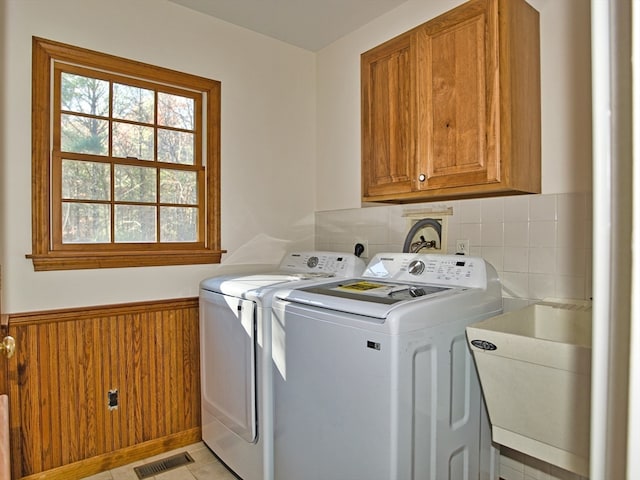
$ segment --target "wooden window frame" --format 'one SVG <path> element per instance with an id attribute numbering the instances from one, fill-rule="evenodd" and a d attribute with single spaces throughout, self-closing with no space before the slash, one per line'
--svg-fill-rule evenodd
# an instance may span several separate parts
<path id="1" fill-rule="evenodd" d="M 40 38 L 33 36 L 32 45 L 32 253 L 26 256 L 32 260 L 36 271 L 102 268 L 219 263 L 223 252 L 220 243 L 220 101 L 221 83 L 217 81 Z M 196 91 L 206 95 L 206 121 L 203 130 L 206 140 L 203 155 L 206 165 L 204 179 L 204 211 L 200 216 L 200 228 L 205 227 L 200 242 L 189 243 L 133 244 L 112 244 L 107 248 L 92 244 L 70 247 L 54 241 L 61 233 L 52 231 L 52 208 L 58 206 L 52 204 L 54 192 L 52 185 L 52 160 L 53 62 L 61 62 L 106 72 Z"/>

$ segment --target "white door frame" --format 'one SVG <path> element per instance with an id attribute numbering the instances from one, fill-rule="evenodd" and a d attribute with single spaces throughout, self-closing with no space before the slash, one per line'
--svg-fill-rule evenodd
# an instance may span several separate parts
<path id="1" fill-rule="evenodd" d="M 632 252 L 638 252 L 638 209 L 632 208 L 640 190 L 633 166 L 632 101 L 631 38 L 633 31 L 639 29 L 637 21 L 639 0 L 633 0 L 634 20 L 636 27 L 632 28 L 631 2 L 627 0 L 591 0 L 592 36 L 593 164 L 593 322 L 592 345 L 591 441 L 590 480 L 640 479 L 638 463 L 639 439 L 638 385 L 640 381 L 638 338 L 640 334 L 632 323 L 633 316 L 638 314 L 638 306 L 633 294 L 638 292 L 636 273 L 638 262 Z"/>

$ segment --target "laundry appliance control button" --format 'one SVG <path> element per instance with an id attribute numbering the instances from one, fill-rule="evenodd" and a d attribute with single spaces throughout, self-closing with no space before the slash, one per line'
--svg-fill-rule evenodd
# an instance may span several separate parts
<path id="1" fill-rule="evenodd" d="M 425 268 L 425 263 L 419 260 L 415 260 L 411 262 L 410 263 L 408 267 L 408 272 L 413 275 L 419 275 L 423 273 Z"/>

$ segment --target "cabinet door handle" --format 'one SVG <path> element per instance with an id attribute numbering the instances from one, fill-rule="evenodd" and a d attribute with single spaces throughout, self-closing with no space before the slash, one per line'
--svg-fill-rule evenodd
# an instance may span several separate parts
<path id="1" fill-rule="evenodd" d="M 420 182 L 424 182 L 426 179 L 426 175 L 424 174 L 420 174 L 418 178 Z"/>

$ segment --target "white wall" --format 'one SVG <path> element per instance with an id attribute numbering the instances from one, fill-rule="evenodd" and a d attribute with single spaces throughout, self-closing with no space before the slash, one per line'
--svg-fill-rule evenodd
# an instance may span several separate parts
<path id="1" fill-rule="evenodd" d="M 590 55 L 589 2 L 585 0 L 528 0 L 540 13 L 541 35 L 542 131 L 542 183 L 543 193 L 587 192 L 591 190 Z M 460 0 L 409 0 L 401 6 L 318 52 L 318 127 L 317 190 L 316 209 L 321 211 L 360 207 L 360 54 L 369 49 L 462 3 Z"/>
<path id="2" fill-rule="evenodd" d="M 230 253 L 223 256 L 223 265 L 268 262 L 287 248 L 312 248 L 314 211 L 360 207 L 360 53 L 457 5 L 462 0 L 408 0 L 404 4 L 315 54 L 256 34 L 163 0 L 4 0 L 1 4 L 3 70 L 0 91 L 0 257 L 3 272 L 2 310 L 12 312 L 196 295 L 198 280 L 219 271 L 218 266 L 191 266 L 34 273 L 31 262 L 23 256 L 31 251 L 30 94 L 31 35 L 35 35 L 208 77 L 222 81 L 222 244 Z M 590 100 L 588 4 L 585 0 L 529 0 L 541 13 L 542 47 L 543 193 L 585 192 L 590 190 Z"/>
<path id="3" fill-rule="evenodd" d="M 230 252 L 223 257 L 223 265 L 251 262 L 269 263 L 286 248 L 309 248 L 313 246 L 314 181 L 292 181 L 313 178 L 315 159 L 315 54 L 240 28 L 163 0 L 3 0 L 1 21 L 3 67 L 0 88 L 0 261 L 3 270 L 2 308 L 5 313 L 89 305 L 96 305 L 197 295 L 197 282 L 219 270 L 217 266 L 189 266 L 50 272 L 34 272 L 32 262 L 24 257 L 31 249 L 31 107 L 31 36 L 38 36 L 222 81 L 222 246 Z"/>

